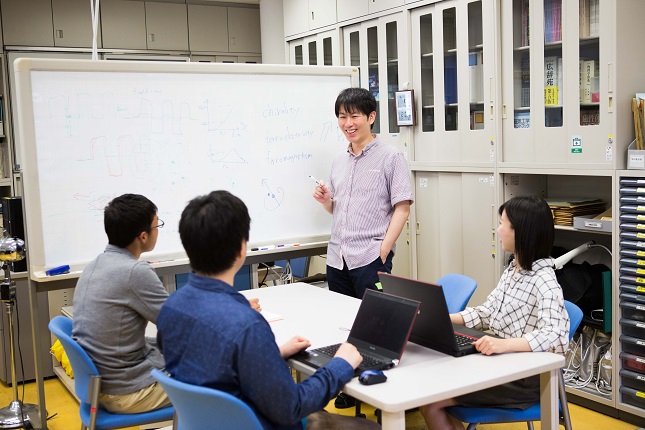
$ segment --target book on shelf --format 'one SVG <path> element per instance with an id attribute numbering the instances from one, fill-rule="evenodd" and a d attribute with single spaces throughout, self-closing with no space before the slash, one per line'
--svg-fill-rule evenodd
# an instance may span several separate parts
<path id="1" fill-rule="evenodd" d="M 483 51 L 469 53 L 469 67 L 470 89 L 470 103 L 480 103 L 484 101 L 483 80 Z"/>
<path id="2" fill-rule="evenodd" d="M 563 124 L 563 110 L 560 106 L 560 108 L 550 109 L 546 110 L 545 115 L 545 127 L 561 127 Z"/>
<path id="3" fill-rule="evenodd" d="M 514 113 L 514 128 L 530 128 L 530 112 L 526 111 L 518 111 Z"/>
<path id="4" fill-rule="evenodd" d="M 589 37 L 599 37 L 599 15 L 600 11 L 599 4 L 599 0 L 589 0 Z"/>
<path id="5" fill-rule="evenodd" d="M 579 0 L 579 32 L 580 38 L 598 37 L 599 33 L 599 15 L 600 11 L 599 6 L 599 0 Z"/>
<path id="6" fill-rule="evenodd" d="M 545 0 L 544 5 L 544 19 L 545 43 L 550 43 L 562 41 L 561 24 L 562 0 Z"/>
<path id="7" fill-rule="evenodd" d="M 445 102 L 447 104 L 452 104 L 457 103 L 458 99 L 457 78 L 457 59 L 456 55 L 446 55 L 444 59 L 444 80 Z"/>
<path id="8" fill-rule="evenodd" d="M 529 46 L 530 40 L 530 28 L 529 5 L 529 0 L 521 0 L 520 6 L 521 24 L 522 31 L 521 38 L 521 47 Z"/>
<path id="9" fill-rule="evenodd" d="M 559 73 L 559 64 L 561 64 L 561 57 L 551 56 L 544 58 L 544 74 L 545 78 L 544 89 L 544 102 L 545 106 L 559 106 L 559 80 L 561 79 Z"/>
<path id="10" fill-rule="evenodd" d="M 520 66 L 521 79 L 520 88 L 520 107 L 530 107 L 530 58 L 528 55 L 524 55 L 521 59 Z"/>
<path id="11" fill-rule="evenodd" d="M 446 13 L 444 11 L 443 18 L 443 33 L 444 51 L 453 50 L 457 48 L 456 29 L 456 20 L 454 14 Z"/>
<path id="12" fill-rule="evenodd" d="M 600 101 L 599 84 L 600 79 L 599 74 L 599 61 L 595 60 L 580 60 L 580 75 L 579 79 L 580 83 L 580 103 L 596 103 Z"/>
<path id="13" fill-rule="evenodd" d="M 585 38 L 589 37 L 589 33 L 590 31 L 589 26 L 590 22 L 589 18 L 590 8 L 589 0 L 579 0 L 579 38 Z"/>
<path id="14" fill-rule="evenodd" d="M 599 113 L 599 109 L 597 107 L 589 109 L 580 109 L 580 126 L 597 125 L 600 123 Z"/>
<path id="15" fill-rule="evenodd" d="M 474 110 L 476 111 L 471 111 L 470 118 L 470 126 L 471 130 L 475 130 L 484 129 L 484 111 L 482 110 Z"/>

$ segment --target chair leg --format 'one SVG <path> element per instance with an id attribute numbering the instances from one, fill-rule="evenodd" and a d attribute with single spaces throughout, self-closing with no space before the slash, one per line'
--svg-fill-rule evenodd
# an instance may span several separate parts
<path id="1" fill-rule="evenodd" d="M 527 424 L 528 430 L 534 430 L 534 426 L 532 421 L 528 421 Z"/>
<path id="2" fill-rule="evenodd" d="M 562 369 L 558 374 L 559 376 L 558 388 L 559 392 L 559 400 L 562 413 L 562 417 L 565 430 L 572 430 L 572 428 L 566 392 L 566 388 L 565 384 Z"/>
<path id="3" fill-rule="evenodd" d="M 178 428 L 178 418 L 176 410 L 175 411 L 173 414 L 172 426 L 172 430 L 177 430 Z"/>
<path id="4" fill-rule="evenodd" d="M 82 422 L 81 425 L 81 430 L 87 430 L 87 428 Z"/>
<path id="5" fill-rule="evenodd" d="M 467 427 L 467 430 L 475 430 L 478 423 L 469 423 Z"/>

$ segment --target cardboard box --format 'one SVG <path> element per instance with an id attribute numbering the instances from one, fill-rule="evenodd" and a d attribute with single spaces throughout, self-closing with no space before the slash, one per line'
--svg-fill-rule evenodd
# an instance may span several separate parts
<path id="1" fill-rule="evenodd" d="M 573 226 L 576 229 L 612 233 L 612 220 L 606 220 L 594 219 L 594 217 L 590 215 L 586 216 L 582 216 L 574 217 L 573 220 L 574 221 Z"/>
<path id="2" fill-rule="evenodd" d="M 635 140 L 628 146 L 627 163 L 627 169 L 636 169 L 645 170 L 645 150 L 636 150 L 636 142 Z"/>

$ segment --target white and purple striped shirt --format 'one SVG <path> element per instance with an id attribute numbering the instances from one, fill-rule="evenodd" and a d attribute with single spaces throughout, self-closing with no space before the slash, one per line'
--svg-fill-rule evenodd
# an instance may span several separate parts
<path id="1" fill-rule="evenodd" d="M 329 181 L 329 186 L 333 200 L 333 222 L 327 254 L 327 265 L 343 270 L 343 257 L 349 270 L 367 265 L 377 259 L 380 255 L 381 242 L 385 236 L 397 203 L 408 200 L 413 203 L 412 190 L 408 165 L 402 153 L 392 145 L 381 142 L 377 136 L 357 156 L 352 153 L 350 144 L 346 154 L 341 154 L 333 163 Z"/>

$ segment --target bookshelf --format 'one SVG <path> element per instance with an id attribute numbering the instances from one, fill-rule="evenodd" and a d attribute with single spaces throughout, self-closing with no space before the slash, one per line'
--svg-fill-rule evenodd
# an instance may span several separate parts
<path id="1" fill-rule="evenodd" d="M 642 79 L 634 69 L 631 52 L 637 52 L 638 38 L 626 28 L 643 6 L 640 2 L 608 0 L 513 0 L 501 3 L 501 34 L 513 34 L 513 38 L 502 38 L 500 45 L 501 58 L 502 112 L 500 165 L 521 168 L 544 168 L 556 166 L 588 170 L 624 168 L 626 147 L 631 142 L 633 133 L 622 118 L 629 113 L 630 105 L 624 101 L 642 85 Z"/>

